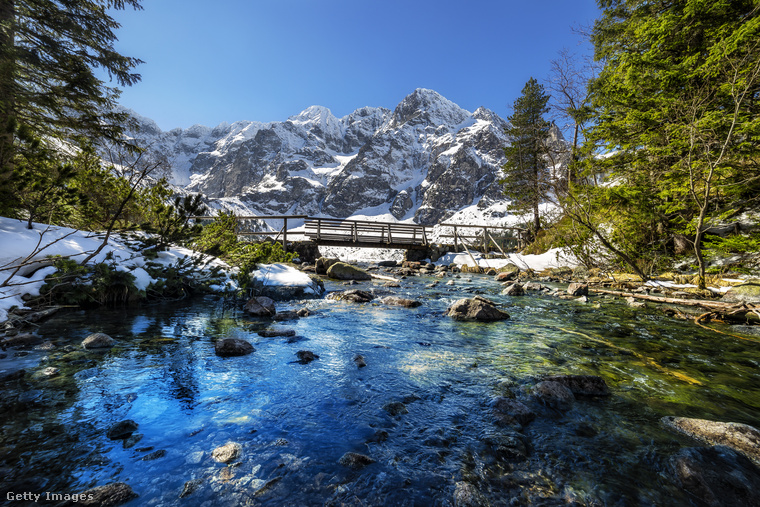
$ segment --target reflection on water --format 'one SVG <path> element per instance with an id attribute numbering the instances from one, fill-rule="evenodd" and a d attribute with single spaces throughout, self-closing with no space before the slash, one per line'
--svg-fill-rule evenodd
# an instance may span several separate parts
<path id="1" fill-rule="evenodd" d="M 760 354 L 755 343 L 719 335 L 645 309 L 633 310 L 613 300 L 592 298 L 589 304 L 534 296 L 511 298 L 499 294 L 501 286 L 485 277 L 451 287 L 428 287 L 431 278 L 410 278 L 396 294 L 423 300 L 423 306 L 411 309 L 325 300 L 281 303 L 279 310 L 308 306 L 312 316 L 276 325 L 296 330 L 296 338 L 262 338 L 256 333 L 270 324 L 247 318 L 236 306 L 213 298 L 137 308 L 68 313 L 46 323 L 38 332 L 57 345 L 53 351 L 3 359 L 0 370 L 16 360 L 31 365 L 25 380 L 1 383 L 0 488 L 3 492 L 78 492 L 115 481 L 127 482 L 140 496 L 133 505 L 233 505 L 261 503 L 269 505 L 445 505 L 451 503 L 457 482 L 471 483 L 490 505 L 579 503 L 679 505 L 687 501 L 665 473 L 668 457 L 686 441 L 663 430 L 657 422 L 666 414 L 760 425 Z M 609 398 L 580 400 L 565 414 L 543 407 L 529 395 L 538 377 L 556 373 L 602 375 L 614 392 Z M 506 305 L 512 319 L 491 324 L 453 322 L 442 313 L 454 299 L 478 292 Z M 488 408 L 495 396 L 515 397 L 530 405 L 539 417 L 523 428 L 500 425 Z M 257 350 L 245 357 L 221 358 L 214 355 L 214 340 L 229 337 L 249 340 Z M 119 341 L 109 352 L 83 352 L 78 345 L 91 332 L 105 332 Z M 140 425 L 130 441 L 110 441 L 105 434 L 111 424 L 128 418 Z M 214 461 L 210 452 L 228 442 L 240 443 L 242 455 L 228 466 Z M 362 453 L 375 461 L 361 469 L 338 464 L 346 452 Z M 295 362 L 297 350 L 312 350 L 320 358 L 306 365 Z M 50 365 L 61 370 L 49 379 L 32 373 Z M 359 369 L 353 358 L 360 353 L 368 366 Z M 198 487 L 180 499 L 187 482 Z"/>

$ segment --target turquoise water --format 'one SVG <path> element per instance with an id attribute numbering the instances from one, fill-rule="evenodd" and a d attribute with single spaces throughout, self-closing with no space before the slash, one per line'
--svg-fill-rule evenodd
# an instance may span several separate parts
<path id="1" fill-rule="evenodd" d="M 760 354 L 756 341 L 720 335 L 650 309 L 632 309 L 610 298 L 593 298 L 587 303 L 534 295 L 512 298 L 498 294 L 503 287 L 488 277 L 457 278 L 455 286 L 428 287 L 434 278 L 410 277 L 396 290 L 369 283 L 349 288 L 327 282 L 328 290 L 359 288 L 420 299 L 424 305 L 414 309 L 324 300 L 278 303 L 278 310 L 309 308 L 311 317 L 275 324 L 248 319 L 238 303 L 210 297 L 181 302 L 63 314 L 45 323 L 38 331 L 57 346 L 53 351 L 31 351 L 27 357 L 0 359 L 0 369 L 23 360 L 28 370 L 26 381 L 1 383 L 0 486 L 1 492 L 76 493 L 110 482 L 126 482 L 140 496 L 129 505 L 451 505 L 457 482 L 471 484 L 490 505 L 561 505 L 572 499 L 582 504 L 684 505 L 690 502 L 669 477 L 668 458 L 683 445 L 696 445 L 659 427 L 661 416 L 674 415 L 760 425 Z M 557 373 L 602 375 L 612 390 L 611 397 L 579 399 L 567 413 L 543 407 L 530 393 L 541 375 Z M 442 314 L 454 300 L 480 293 L 505 306 L 512 319 L 490 324 L 456 322 Z M 522 429 L 498 424 L 488 405 L 497 396 L 517 397 L 536 411 L 537 419 Z M 227 337 L 249 340 L 257 350 L 247 357 L 219 358 L 214 353 L 214 340 Z M 139 441 L 128 447 L 104 435 L 111 425 L 126 418 L 139 423 Z M 82 352 L 78 343 L 91 332 L 105 332 L 119 341 L 109 352 Z M 243 452 L 230 466 L 214 462 L 210 452 L 229 441 L 239 443 Z M 338 464 L 345 452 L 362 453 L 376 461 L 358 470 Z M 260 338 L 256 331 L 272 326 L 295 329 L 297 338 Z M 320 359 L 307 364 L 296 363 L 296 351 L 312 350 Z M 36 378 L 33 373 L 51 365 L 61 372 L 50 378 Z M 196 479 L 198 488 L 180 500 L 185 483 Z M 352 359 L 360 353 L 368 366 L 359 369 Z M 404 403 L 401 411 L 388 409 L 390 403 Z M 143 460 L 162 449 L 161 458 Z"/>

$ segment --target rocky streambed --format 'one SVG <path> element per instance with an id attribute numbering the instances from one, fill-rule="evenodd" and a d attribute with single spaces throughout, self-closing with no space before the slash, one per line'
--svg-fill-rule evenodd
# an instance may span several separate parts
<path id="1" fill-rule="evenodd" d="M 648 307 L 638 308 L 610 296 L 568 292 L 568 284 L 509 279 L 414 264 L 365 270 L 381 277 L 362 281 L 323 279 L 327 297 L 282 301 L 227 301 L 214 297 L 159 305 L 58 314 L 27 338 L 7 345 L 1 360 L 0 486 L 4 499 L 10 493 L 77 495 L 78 504 L 181 505 L 756 505 L 759 474 L 756 463 L 760 420 L 760 353 L 751 335 L 721 336 Z"/>

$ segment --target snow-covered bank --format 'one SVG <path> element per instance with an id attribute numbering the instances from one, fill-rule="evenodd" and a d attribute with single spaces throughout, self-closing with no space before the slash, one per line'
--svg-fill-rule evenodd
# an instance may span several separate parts
<path id="1" fill-rule="evenodd" d="M 542 254 L 528 255 L 513 253 L 507 254 L 507 258 L 497 258 L 487 259 L 479 252 L 463 253 L 449 253 L 439 259 L 435 264 L 445 264 L 468 265 L 473 267 L 473 257 L 479 267 L 488 269 L 491 268 L 498 269 L 510 263 L 514 264 L 522 270 L 530 269 L 536 271 L 541 271 L 548 268 L 565 267 L 569 267 L 573 268 L 579 265 L 578 260 L 568 252 L 564 250 L 555 248 L 548 251 Z"/>
<path id="2" fill-rule="evenodd" d="M 0 217 L 0 322 L 7 320 L 9 310 L 14 307 L 25 308 L 25 299 L 37 296 L 44 283 L 45 277 L 55 272 L 50 256 L 66 257 L 76 261 L 82 260 L 101 245 L 103 236 L 99 234 L 63 227 L 34 224 L 34 230 L 27 229 L 25 221 Z M 143 291 L 157 281 L 144 269 L 148 261 L 162 266 L 171 266 L 198 256 L 197 252 L 181 247 L 174 247 L 148 259 L 139 248 L 139 243 L 118 235 L 112 235 L 107 244 L 89 263 L 93 264 L 108 262 L 115 270 L 130 273 L 135 276 L 136 289 Z M 229 276 L 232 272 L 229 266 L 216 258 L 205 257 L 203 266 L 198 272 L 198 276 L 206 276 L 213 268 L 218 267 L 227 275 L 223 284 L 211 287 L 216 290 L 234 290 L 238 287 Z"/>

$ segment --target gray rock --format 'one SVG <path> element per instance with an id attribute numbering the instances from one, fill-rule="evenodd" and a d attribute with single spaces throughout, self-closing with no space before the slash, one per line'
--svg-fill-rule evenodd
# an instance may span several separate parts
<path id="1" fill-rule="evenodd" d="M 4 348 L 8 347 L 19 348 L 26 348 L 41 344 L 44 340 L 43 338 L 32 334 L 23 333 L 3 339 L 0 345 Z"/>
<path id="2" fill-rule="evenodd" d="M 183 489 L 178 498 L 184 498 L 190 495 L 197 490 L 202 483 L 204 479 L 194 479 L 189 481 L 188 481 L 183 485 Z"/>
<path id="3" fill-rule="evenodd" d="M 681 488 L 698 501 L 700 505 L 707 505 L 713 507 L 754 507 L 760 504 L 760 471 L 744 456 L 725 446 L 717 446 L 708 448 L 686 448 L 681 450 L 672 457 L 669 464 L 670 471 Z"/>
<path id="4" fill-rule="evenodd" d="M 259 296 L 251 299 L 245 304 L 244 309 L 246 312 L 255 317 L 261 317 L 270 318 L 275 316 L 276 312 L 275 303 L 271 298 L 264 296 Z"/>
<path id="5" fill-rule="evenodd" d="M 288 311 L 278 312 L 272 319 L 276 321 L 297 320 L 300 316 L 297 311 L 288 310 Z"/>
<path id="6" fill-rule="evenodd" d="M 760 303 L 760 280 L 754 279 L 732 287 L 726 292 L 722 299 L 723 302 L 740 303 Z"/>
<path id="7" fill-rule="evenodd" d="M 570 284 L 569 285 L 567 291 L 568 294 L 572 296 L 588 296 L 589 291 L 588 288 L 588 284 L 575 282 Z"/>
<path id="8" fill-rule="evenodd" d="M 407 308 L 415 308 L 420 306 L 423 304 L 419 301 L 393 296 L 389 296 L 383 298 L 379 300 L 382 304 L 394 306 L 399 306 Z"/>
<path id="9" fill-rule="evenodd" d="M 217 356 L 224 357 L 231 357 L 247 355 L 255 351 L 254 347 L 248 342 L 244 340 L 235 338 L 227 338 L 216 341 L 215 345 L 215 352 Z"/>
<path id="10" fill-rule="evenodd" d="M 123 420 L 113 425 L 108 429 L 106 434 L 109 439 L 114 440 L 121 440 L 126 439 L 132 435 L 138 428 L 138 424 L 132 420 Z"/>
<path id="11" fill-rule="evenodd" d="M 361 355 L 358 354 L 354 356 L 353 361 L 357 366 L 359 368 L 367 367 L 366 366 L 365 358 Z"/>
<path id="12" fill-rule="evenodd" d="M 82 343 L 82 348 L 87 349 L 110 348 L 115 345 L 115 340 L 109 336 L 103 333 L 93 333 L 84 339 Z"/>
<path id="13" fill-rule="evenodd" d="M 334 264 L 341 261 L 336 258 L 330 258 L 320 257 L 315 264 L 315 270 L 316 274 L 321 275 L 326 275 L 329 268 Z"/>
<path id="14" fill-rule="evenodd" d="M 722 422 L 700 419 L 666 416 L 661 419 L 661 423 L 666 427 L 674 431 L 691 437 L 699 441 L 713 445 L 722 445 L 733 449 L 741 453 L 760 466 L 760 430 L 746 424 L 729 422 Z"/>
<path id="15" fill-rule="evenodd" d="M 338 262 L 331 265 L 328 269 L 326 275 L 330 278 L 341 280 L 353 280 L 362 281 L 371 280 L 371 275 L 365 271 L 359 268 L 343 262 Z"/>
<path id="16" fill-rule="evenodd" d="M 474 485 L 464 481 L 460 481 L 455 484 L 453 496 L 453 503 L 454 507 L 486 507 L 490 505 L 486 499 Z"/>
<path id="17" fill-rule="evenodd" d="M 499 282 L 504 282 L 514 280 L 519 276 L 520 270 L 516 265 L 510 263 L 505 266 L 499 270 L 500 272 L 496 275 L 495 280 Z"/>
<path id="18" fill-rule="evenodd" d="M 610 394 L 609 389 L 604 379 L 598 376 L 588 375 L 552 375 L 543 377 L 543 380 L 557 382 L 570 389 L 574 395 L 601 396 L 606 396 Z"/>
<path id="19" fill-rule="evenodd" d="M 502 295 L 515 296 L 523 296 L 525 293 L 524 289 L 522 285 L 518 283 L 513 283 L 505 288 L 501 293 Z"/>
<path id="20" fill-rule="evenodd" d="M 72 502 L 64 503 L 64 505 L 76 505 L 106 507 L 114 507 L 131 501 L 139 496 L 134 492 L 130 486 L 123 482 L 119 482 L 93 488 L 85 491 L 79 494 L 80 500 L 77 502 Z"/>
<path id="21" fill-rule="evenodd" d="M 166 451 L 162 449 L 161 450 L 157 450 L 146 455 L 141 458 L 140 461 L 152 461 L 163 457 L 166 455 Z"/>
<path id="22" fill-rule="evenodd" d="M 509 319 L 510 315 L 496 308 L 494 303 L 480 296 L 475 296 L 474 298 L 462 299 L 455 302 L 448 309 L 446 314 L 455 320 L 488 322 Z"/>
<path id="23" fill-rule="evenodd" d="M 562 411 L 569 410 L 573 405 L 575 398 L 571 390 L 559 382 L 549 381 L 541 381 L 535 387 L 533 393 L 541 402 L 550 407 Z"/>
<path id="24" fill-rule="evenodd" d="M 366 291 L 355 289 L 338 292 L 333 292 L 328 295 L 328 299 L 340 300 L 353 302 L 360 303 L 365 303 L 370 301 L 374 299 L 374 296 L 370 293 Z"/>
<path id="25" fill-rule="evenodd" d="M 212 458 L 219 463 L 228 463 L 238 458 L 242 451 L 242 447 L 239 443 L 233 442 L 229 442 L 224 445 L 216 448 L 212 452 Z"/>

